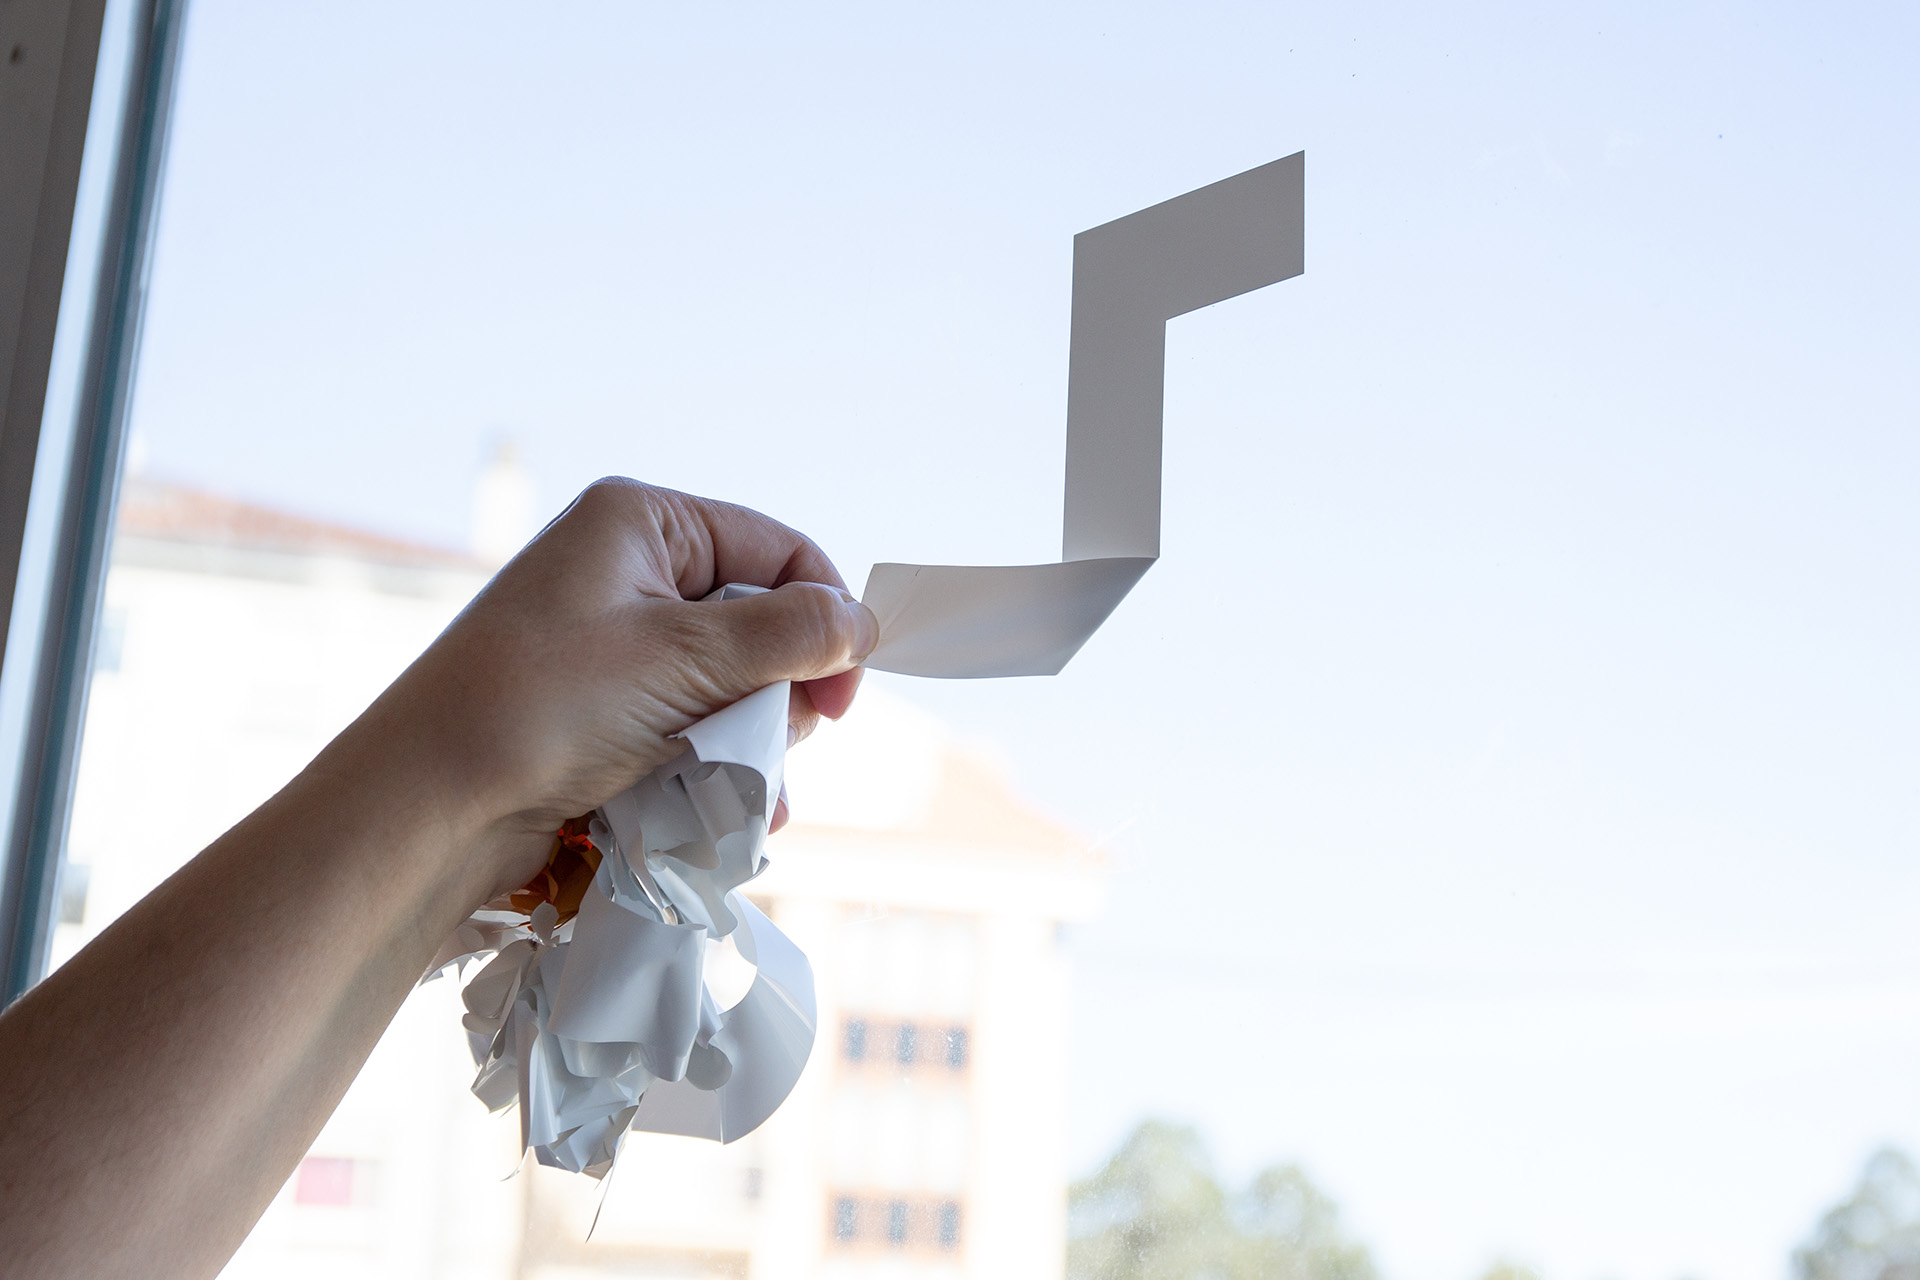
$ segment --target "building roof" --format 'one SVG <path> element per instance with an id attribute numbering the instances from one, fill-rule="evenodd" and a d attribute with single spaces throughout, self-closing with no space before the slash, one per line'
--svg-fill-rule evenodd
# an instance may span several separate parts
<path id="1" fill-rule="evenodd" d="M 387 566 L 487 571 L 491 566 L 466 552 L 413 542 L 301 516 L 175 484 L 130 476 L 122 485 L 116 528 L 117 535 L 235 550 L 356 560 Z"/>

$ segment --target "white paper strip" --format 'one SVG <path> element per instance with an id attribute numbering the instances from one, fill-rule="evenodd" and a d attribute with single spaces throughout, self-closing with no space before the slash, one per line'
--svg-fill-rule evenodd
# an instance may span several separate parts
<path id="1" fill-rule="evenodd" d="M 862 597 L 882 623 L 882 640 L 866 664 L 876 669 L 921 676 L 966 677 L 1054 674 L 1078 651 L 1159 555 L 1165 321 L 1304 272 L 1304 153 L 1298 153 L 1095 228 L 1075 236 L 1062 565 L 995 567 L 875 565 Z"/>

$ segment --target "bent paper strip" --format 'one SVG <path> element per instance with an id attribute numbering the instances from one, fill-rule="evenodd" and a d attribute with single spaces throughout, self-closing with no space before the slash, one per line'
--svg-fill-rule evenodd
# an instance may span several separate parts
<path id="1" fill-rule="evenodd" d="M 876 669 L 936 678 L 1057 674 L 1159 557 L 1165 325 L 1169 319 L 1301 274 L 1304 268 L 1304 153 L 1298 153 L 1082 233 L 1075 237 L 1062 564 L 996 567 L 877 564 L 869 576 L 863 599 L 882 623 L 882 640 L 866 664 Z"/>
<path id="2" fill-rule="evenodd" d="M 630 1128 L 732 1142 L 761 1125 L 794 1089 L 814 1043 L 817 1018 L 811 969 L 804 955 L 740 890 L 766 867 L 764 845 L 782 783 L 790 690 L 780 682 L 685 729 L 686 750 L 596 811 L 588 835 L 602 858 L 576 917 L 563 923 L 550 902 L 525 919 L 503 911 L 478 911 L 443 947 L 428 977 L 453 964 L 476 963 L 462 994 L 478 1074 L 472 1089 L 491 1109 L 520 1106 L 523 1142 L 542 1163 L 602 1177 Z M 874 565 L 864 597 L 881 624 L 881 641 L 866 665 L 907 675 L 954 677 L 1052 674 L 1061 670 L 1158 558 L 1165 328 L 1167 320 L 1303 272 L 1303 157 L 1299 153 L 1076 236 L 1062 561 L 1023 566 Z M 723 1011 L 704 982 L 709 940 L 729 937 L 757 973 L 744 999 Z M 709 598 L 731 599 L 763 589 L 732 584 Z"/>

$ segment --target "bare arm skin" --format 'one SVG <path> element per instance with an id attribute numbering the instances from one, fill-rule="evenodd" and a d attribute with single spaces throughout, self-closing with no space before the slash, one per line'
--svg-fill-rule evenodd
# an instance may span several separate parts
<path id="1" fill-rule="evenodd" d="M 794 730 L 846 711 L 878 627 L 816 547 L 793 531 L 745 510 L 618 480 L 595 485 L 504 570 L 402 677 L 287 787 L 172 876 L 0 1019 L 0 1271 L 11 1277 L 214 1276 L 301 1159 L 439 944 L 479 904 L 530 879 L 544 863 L 559 823 L 602 803 L 678 752 L 668 735 L 776 679 L 795 679 Z M 690 603 L 730 580 L 780 588 L 744 601 Z"/>

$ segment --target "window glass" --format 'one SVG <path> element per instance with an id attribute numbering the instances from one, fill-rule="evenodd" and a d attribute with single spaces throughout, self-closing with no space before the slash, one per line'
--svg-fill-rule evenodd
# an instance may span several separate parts
<path id="1" fill-rule="evenodd" d="M 519 544 L 597 474 L 620 473 L 757 507 L 817 537 L 857 588 L 870 562 L 1027 563 L 1057 559 L 1073 233 L 1300 149 L 1307 151 L 1307 273 L 1169 326 L 1163 560 L 1058 679 L 951 683 L 871 677 L 853 714 L 794 751 L 790 828 L 755 893 L 816 966 L 820 1039 L 795 1095 L 765 1127 L 732 1146 L 636 1135 L 608 1183 L 516 1166 L 517 1126 L 476 1102 L 453 982 L 422 988 L 228 1271 L 231 1276 L 1272 1276 L 1399 1280 L 1655 1280 L 1896 1274 L 1920 1179 L 1920 813 L 1920 469 L 1913 14 L 1895 7 L 1009 6 L 264 5 L 195 0 L 188 32 L 133 427 L 55 939 L 60 960 L 291 776 L 421 650 Z"/>

